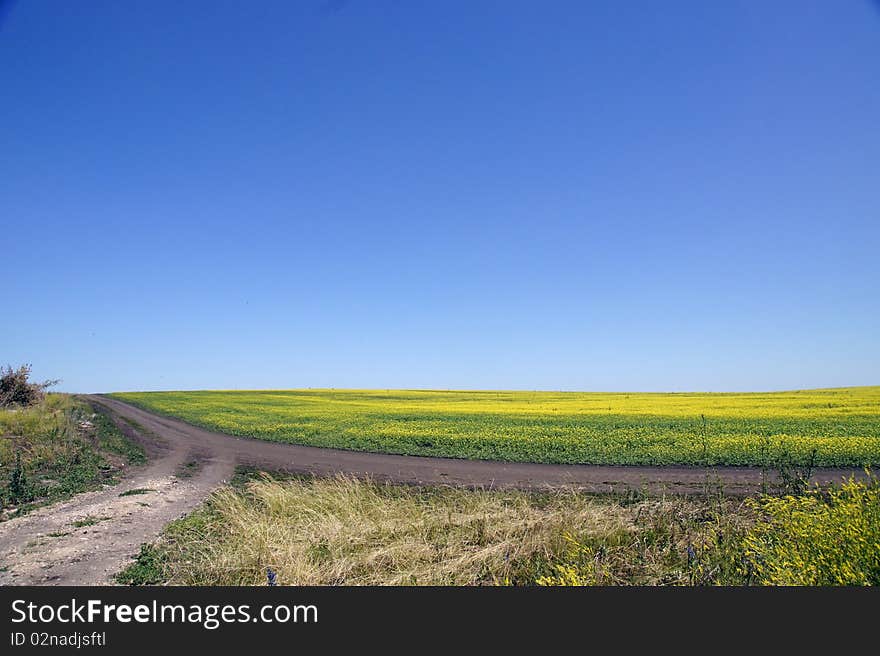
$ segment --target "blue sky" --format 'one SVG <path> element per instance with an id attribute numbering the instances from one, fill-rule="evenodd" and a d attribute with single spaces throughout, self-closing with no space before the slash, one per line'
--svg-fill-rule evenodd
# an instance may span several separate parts
<path id="1" fill-rule="evenodd" d="M 4 273 L 0 360 L 33 363 L 37 378 L 60 377 L 68 391 L 211 388 L 364 387 L 619 390 L 763 390 L 880 383 L 880 10 L 868 1 L 420 2 L 59 2 L 31 0 L 6 5 L 0 16 L 0 215 Z"/>

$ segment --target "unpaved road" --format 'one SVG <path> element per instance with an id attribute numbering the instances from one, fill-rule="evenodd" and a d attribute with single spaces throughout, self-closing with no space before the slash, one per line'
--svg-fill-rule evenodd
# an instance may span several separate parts
<path id="1" fill-rule="evenodd" d="M 112 578 L 138 553 L 141 544 L 155 539 L 167 523 L 191 511 L 233 474 L 236 464 L 290 472 L 323 475 L 339 473 L 409 484 L 437 484 L 487 488 L 547 489 L 568 486 L 591 492 L 638 490 L 700 493 L 709 484 L 722 487 L 726 494 L 743 494 L 759 490 L 765 475 L 759 468 L 720 467 L 708 470 L 696 467 L 639 467 L 510 463 L 367 453 L 284 444 L 233 437 L 201 429 L 181 421 L 156 415 L 107 397 L 90 396 L 85 399 L 110 410 L 118 426 L 131 437 L 146 445 L 151 464 L 131 471 L 120 485 L 86 493 L 0 524 L 0 584 L 92 585 L 112 583 Z M 822 483 L 835 482 L 848 475 L 864 476 L 864 472 L 851 469 L 818 469 L 812 480 Z M 135 422 L 144 430 L 135 430 L 126 419 Z M 146 492 L 121 496 L 132 489 Z"/>
<path id="2" fill-rule="evenodd" d="M 114 416 L 115 423 L 127 435 L 142 444 L 148 452 L 148 465 L 130 469 L 120 484 L 77 495 L 71 499 L 38 509 L 24 516 L 0 523 L 0 585 L 97 585 L 113 583 L 113 576 L 126 566 L 139 551 L 141 543 L 154 540 L 167 523 L 191 511 L 234 472 L 235 461 L 199 451 L 187 442 L 171 442 L 149 433 L 137 431 L 125 422 Z"/>

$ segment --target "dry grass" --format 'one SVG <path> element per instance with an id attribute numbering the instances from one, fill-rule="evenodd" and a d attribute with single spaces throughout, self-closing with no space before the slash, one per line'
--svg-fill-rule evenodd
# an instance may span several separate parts
<path id="1" fill-rule="evenodd" d="M 711 502 L 676 499 L 613 500 L 569 492 L 546 494 L 498 491 L 472 491 L 447 488 L 417 488 L 375 484 L 347 478 L 281 481 L 263 475 L 242 488 L 226 487 L 216 493 L 204 508 L 169 528 L 157 549 L 165 583 L 196 585 L 265 585 L 267 566 L 276 571 L 280 585 L 471 585 L 533 582 L 537 576 L 549 572 L 570 547 L 572 535 L 582 544 L 597 545 L 597 552 L 605 561 L 606 583 L 688 583 L 687 546 L 714 541 L 718 522 L 708 521 Z"/>

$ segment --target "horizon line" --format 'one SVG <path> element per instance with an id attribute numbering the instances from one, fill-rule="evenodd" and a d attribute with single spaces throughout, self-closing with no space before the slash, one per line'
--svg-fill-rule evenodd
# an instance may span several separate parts
<path id="1" fill-rule="evenodd" d="M 880 388 L 880 385 L 857 385 L 828 387 L 761 390 L 694 390 L 676 391 L 592 390 L 560 389 L 532 389 L 528 388 L 510 389 L 456 388 L 409 388 L 379 387 L 371 388 L 349 387 L 303 387 L 281 388 L 223 388 L 213 389 L 201 388 L 185 389 L 121 390 L 109 392 L 52 392 L 50 393 L 77 395 L 86 394 L 108 395 L 117 394 L 150 393 L 177 393 L 194 392 L 198 393 L 221 392 L 245 393 L 250 392 L 301 392 L 305 391 L 318 392 L 324 391 L 341 392 L 374 392 L 385 391 L 437 393 L 520 393 L 595 394 L 623 395 L 632 394 L 644 395 L 651 394 L 663 395 L 714 394 L 776 394 L 852 390 L 861 390 L 875 388 Z"/>

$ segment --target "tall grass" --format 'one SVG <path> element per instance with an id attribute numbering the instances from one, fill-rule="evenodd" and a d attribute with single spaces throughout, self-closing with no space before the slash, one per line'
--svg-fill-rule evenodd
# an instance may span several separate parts
<path id="1" fill-rule="evenodd" d="M 145 462 L 145 454 L 139 446 L 130 441 L 103 415 L 94 413 L 89 406 L 65 394 L 50 394 L 33 406 L 0 409 L 0 511 L 14 509 L 19 512 L 34 503 L 57 500 L 112 480 L 120 465 Z M 0 518 L 7 517 L 8 513 L 0 513 Z"/>
<path id="2" fill-rule="evenodd" d="M 0 468 L 13 462 L 17 452 L 26 463 L 58 461 L 69 452 L 71 440 L 76 431 L 73 404 L 69 397 L 60 395 L 50 395 L 43 401 L 34 405 L 20 408 L 16 407 L 0 410 Z"/>
<path id="3" fill-rule="evenodd" d="M 119 580 L 123 582 L 163 582 L 192 585 L 265 585 L 267 567 L 275 571 L 281 585 L 433 585 L 532 584 L 537 577 L 553 574 L 555 564 L 568 552 L 571 534 L 605 547 L 611 564 L 606 583 L 689 583 L 687 546 L 717 539 L 717 523 L 709 513 L 718 503 L 683 499 L 599 498 L 571 492 L 544 494 L 504 491 L 476 491 L 447 488 L 426 489 L 361 482 L 350 478 L 279 480 L 264 476 L 239 489 L 227 487 L 217 491 L 204 508 L 169 528 L 159 544 L 144 551 L 141 562 Z M 735 501 L 728 524 L 746 523 L 748 513 Z"/>

